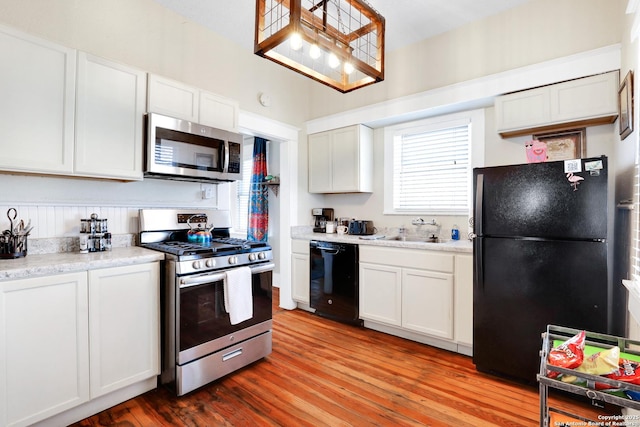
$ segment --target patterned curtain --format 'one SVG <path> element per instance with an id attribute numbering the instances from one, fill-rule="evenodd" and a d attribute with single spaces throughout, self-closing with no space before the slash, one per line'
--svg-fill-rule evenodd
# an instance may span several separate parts
<path id="1" fill-rule="evenodd" d="M 268 233 L 268 199 L 267 186 L 262 185 L 267 175 L 267 140 L 256 136 L 254 140 L 253 157 L 253 166 L 249 194 L 249 214 L 247 235 L 247 239 L 253 241 L 267 241 Z"/>

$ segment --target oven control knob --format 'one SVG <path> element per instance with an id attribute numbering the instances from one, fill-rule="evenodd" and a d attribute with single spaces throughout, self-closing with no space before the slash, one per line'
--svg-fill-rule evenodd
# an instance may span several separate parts
<path id="1" fill-rule="evenodd" d="M 238 258 L 235 256 L 230 256 L 228 260 L 229 264 L 234 265 L 232 264 L 237 264 Z"/>
<path id="2" fill-rule="evenodd" d="M 262 260 L 266 259 L 266 254 L 265 252 L 261 252 L 258 254 L 258 258 Z"/>
<path id="3" fill-rule="evenodd" d="M 202 262 L 199 260 L 197 260 L 192 263 L 193 268 L 197 270 L 202 268 Z"/>
<path id="4" fill-rule="evenodd" d="M 254 253 L 250 253 L 248 257 L 249 260 L 252 261 L 256 261 L 257 257 L 258 256 Z"/>
<path id="5" fill-rule="evenodd" d="M 216 263 L 214 259 L 207 259 L 205 262 L 205 266 L 209 268 L 215 267 Z"/>

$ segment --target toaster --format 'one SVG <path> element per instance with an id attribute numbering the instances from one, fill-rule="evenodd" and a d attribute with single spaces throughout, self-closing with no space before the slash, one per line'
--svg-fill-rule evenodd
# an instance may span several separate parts
<path id="1" fill-rule="evenodd" d="M 348 233 L 352 235 L 371 235 L 375 233 L 375 229 L 372 221 L 368 220 L 350 220 L 348 228 Z"/>

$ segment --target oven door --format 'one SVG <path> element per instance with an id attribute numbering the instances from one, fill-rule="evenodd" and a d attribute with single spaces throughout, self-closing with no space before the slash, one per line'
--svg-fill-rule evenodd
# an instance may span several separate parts
<path id="1" fill-rule="evenodd" d="M 224 307 L 223 281 L 228 270 L 178 277 L 177 282 L 176 293 L 176 336 L 177 364 L 181 365 L 270 330 L 272 323 L 272 278 L 273 262 L 251 266 L 252 276 L 253 318 L 232 326 L 229 316 Z"/>

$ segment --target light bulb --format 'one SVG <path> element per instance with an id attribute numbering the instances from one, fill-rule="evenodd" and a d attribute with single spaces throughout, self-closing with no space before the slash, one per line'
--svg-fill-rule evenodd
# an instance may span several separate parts
<path id="1" fill-rule="evenodd" d="M 354 70 L 354 66 L 349 62 L 345 62 L 344 66 L 344 70 L 346 74 L 351 74 Z"/>
<path id="2" fill-rule="evenodd" d="M 296 32 L 297 33 L 293 33 L 290 37 L 290 45 L 292 49 L 297 51 L 297 50 L 301 49 L 303 43 L 302 38 L 300 34 Z"/>
<path id="3" fill-rule="evenodd" d="M 321 54 L 321 51 L 317 44 L 312 44 L 309 50 L 309 56 L 314 60 L 319 58 Z"/>
<path id="4" fill-rule="evenodd" d="M 337 56 L 333 53 L 331 53 L 328 58 L 328 63 L 331 68 L 335 68 L 339 66 L 340 65 L 340 61 Z"/>

